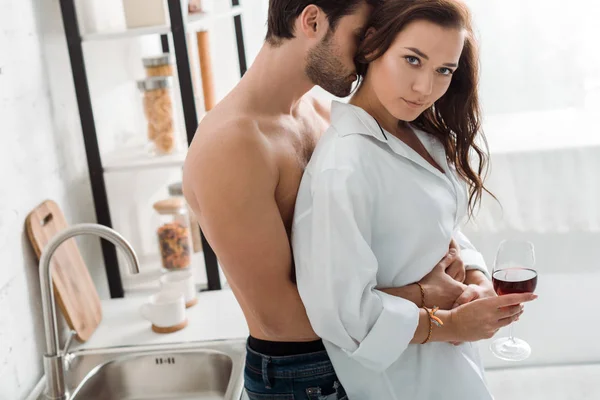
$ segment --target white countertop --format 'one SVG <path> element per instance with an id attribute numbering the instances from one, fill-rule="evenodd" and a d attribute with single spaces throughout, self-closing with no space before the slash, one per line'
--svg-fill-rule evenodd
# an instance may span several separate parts
<path id="1" fill-rule="evenodd" d="M 71 350 L 80 349 L 96 349 L 108 347 L 131 346 L 143 346 L 147 345 L 209 341 L 223 339 L 235 339 L 246 338 L 249 333 L 241 308 L 230 289 L 202 292 L 198 294 L 198 303 L 186 310 L 188 318 L 188 326 L 177 332 L 166 334 L 159 334 L 151 331 L 151 323 L 143 318 L 139 311 L 142 304 L 147 301 L 148 296 L 136 296 L 102 301 L 103 320 L 89 341 L 82 343 L 74 342 Z M 26 400 L 35 400 L 42 392 L 45 385 L 45 380 L 43 376 Z"/>
<path id="2" fill-rule="evenodd" d="M 198 303 L 186 310 L 188 318 L 188 326 L 177 332 L 166 334 L 159 334 L 151 331 L 151 323 L 142 317 L 138 309 L 148 298 L 139 296 L 108 300 L 102 301 L 103 319 L 96 331 L 88 342 L 72 346 L 76 349 L 90 349 L 108 347 L 190 342 L 245 338 L 249 332 L 242 311 L 231 290 L 225 289 L 217 291 L 202 292 L 198 294 Z"/>

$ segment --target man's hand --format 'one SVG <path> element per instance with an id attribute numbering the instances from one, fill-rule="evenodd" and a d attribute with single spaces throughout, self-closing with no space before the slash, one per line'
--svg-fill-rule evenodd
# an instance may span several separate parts
<path id="1" fill-rule="evenodd" d="M 492 284 L 482 272 L 477 270 L 469 270 L 466 274 L 465 284 L 468 285 L 464 292 L 458 297 L 452 307 L 453 309 L 463 304 L 465 304 L 477 299 L 489 297 L 495 297 L 496 295 Z"/>
<path id="2" fill-rule="evenodd" d="M 468 286 L 456 300 L 452 307 L 454 309 L 464 304 L 466 304 L 478 299 L 482 299 L 490 297 L 497 297 L 492 284 L 482 272 L 477 270 L 470 270 L 466 272 L 466 277 L 465 282 Z M 459 342 L 451 342 L 451 344 L 457 345 L 462 344 Z"/>
<path id="3" fill-rule="evenodd" d="M 496 296 L 492 289 L 492 293 L 485 287 L 474 284 L 469 284 L 463 292 L 456 300 L 452 307 L 452 309 L 459 307 L 461 305 L 466 304 L 475 300 L 490 297 Z"/>
<path id="4" fill-rule="evenodd" d="M 466 275 L 465 265 L 460 257 L 460 248 L 456 241 L 452 239 L 449 246 L 449 253 L 456 256 L 452 262 L 446 269 L 446 273 L 455 280 L 459 282 L 464 282 Z"/>
<path id="5" fill-rule="evenodd" d="M 468 287 L 461 282 L 458 282 L 446 273 L 448 267 L 454 263 L 458 257 L 456 251 L 450 250 L 442 260 L 434 267 L 432 271 L 419 282 L 422 285 L 425 292 L 425 305 L 429 307 L 436 306 L 443 310 L 450 310 L 458 298 Z"/>

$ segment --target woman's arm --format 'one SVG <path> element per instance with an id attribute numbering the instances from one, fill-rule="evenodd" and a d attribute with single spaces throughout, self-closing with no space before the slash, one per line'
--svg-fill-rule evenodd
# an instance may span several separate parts
<path id="1" fill-rule="evenodd" d="M 377 282 L 378 262 L 370 246 L 371 234 L 371 212 L 373 204 L 368 185 L 361 176 L 354 175 L 351 171 L 327 170 L 318 175 L 313 182 L 310 176 L 304 176 L 298 195 L 292 238 L 298 288 L 313 329 L 320 337 L 341 349 L 351 358 L 376 371 L 383 371 L 399 358 L 410 343 L 422 343 L 429 333 L 431 322 L 425 310 L 419 308 L 412 302 L 376 289 Z M 508 307 L 500 311 L 498 304 L 486 302 L 474 302 L 450 311 L 438 311 L 445 326 L 432 328 L 431 341 L 477 340 L 490 336 L 501 326 L 505 326 L 520 310 Z"/>
<path id="2" fill-rule="evenodd" d="M 454 343 L 487 339 L 491 338 L 499 329 L 508 325 L 516 320 L 523 313 L 523 303 L 535 300 L 537 295 L 530 293 L 519 293 L 476 300 L 452 310 L 440 310 L 434 314 L 442 321 L 443 326 L 431 325 L 431 336 L 429 342 L 447 342 Z M 429 314 L 421 308 L 419 318 L 419 324 L 411 344 L 422 343 L 429 334 Z"/>

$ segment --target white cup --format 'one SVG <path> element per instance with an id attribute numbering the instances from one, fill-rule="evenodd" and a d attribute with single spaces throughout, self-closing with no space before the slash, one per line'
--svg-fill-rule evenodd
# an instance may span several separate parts
<path id="1" fill-rule="evenodd" d="M 194 278 L 191 271 L 169 271 L 160 277 L 161 291 L 174 291 L 183 294 L 186 306 L 186 307 L 190 307 L 197 302 L 196 290 Z"/>
<path id="2" fill-rule="evenodd" d="M 154 327 L 161 328 L 169 328 L 178 326 L 186 322 L 186 317 L 184 297 L 182 294 L 176 291 L 163 291 L 149 297 L 148 302 L 141 306 L 140 311 L 143 317 L 151 322 Z"/>

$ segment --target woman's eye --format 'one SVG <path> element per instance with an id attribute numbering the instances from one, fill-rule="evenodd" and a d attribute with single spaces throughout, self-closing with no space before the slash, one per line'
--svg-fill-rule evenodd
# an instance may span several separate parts
<path id="1" fill-rule="evenodd" d="M 441 68 L 439 71 L 440 74 L 445 75 L 452 75 L 454 71 L 448 68 Z"/>
<path id="2" fill-rule="evenodd" d="M 411 56 L 406 56 L 405 58 L 408 63 L 415 66 L 418 65 L 419 65 L 420 61 L 417 57 Z"/>

